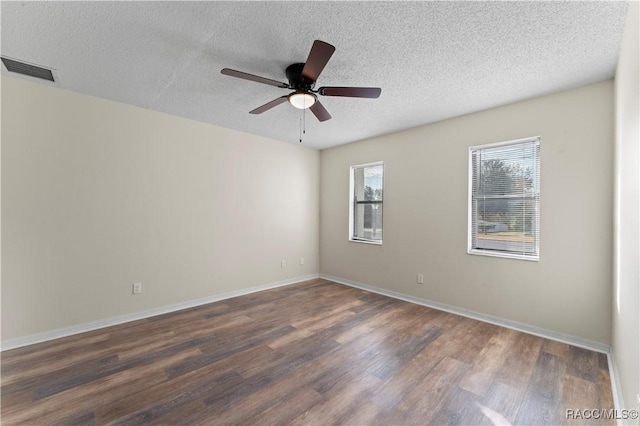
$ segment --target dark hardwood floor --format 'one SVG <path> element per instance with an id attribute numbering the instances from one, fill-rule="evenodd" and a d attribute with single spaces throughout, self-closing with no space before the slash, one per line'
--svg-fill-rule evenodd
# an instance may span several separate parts
<path id="1" fill-rule="evenodd" d="M 23 424 L 372 424 L 588 424 L 589 420 L 567 420 L 566 409 L 613 409 L 613 404 L 606 355 L 318 279 L 9 351 L 2 353 L 1 412 L 4 425 Z M 600 419 L 591 424 L 607 423 Z"/>

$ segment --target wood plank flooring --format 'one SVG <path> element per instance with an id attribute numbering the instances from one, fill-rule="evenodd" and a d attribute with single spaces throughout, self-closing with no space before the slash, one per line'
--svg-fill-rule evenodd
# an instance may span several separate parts
<path id="1" fill-rule="evenodd" d="M 2 353 L 1 386 L 2 424 L 60 424 L 404 424 L 589 424 L 589 420 L 567 420 L 566 409 L 613 409 L 606 355 L 318 279 L 9 351 Z M 591 424 L 616 424 L 599 419 Z"/>

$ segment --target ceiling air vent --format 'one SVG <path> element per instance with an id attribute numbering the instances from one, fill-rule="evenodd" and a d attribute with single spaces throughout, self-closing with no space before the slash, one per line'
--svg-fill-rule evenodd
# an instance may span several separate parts
<path id="1" fill-rule="evenodd" d="M 4 57 L 0 57 L 5 66 L 8 71 L 36 78 L 43 79 L 48 81 L 55 82 L 52 71 L 49 69 L 22 62 Z"/>

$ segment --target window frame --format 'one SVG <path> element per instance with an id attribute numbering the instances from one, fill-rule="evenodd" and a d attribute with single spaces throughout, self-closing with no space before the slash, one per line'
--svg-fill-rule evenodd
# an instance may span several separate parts
<path id="1" fill-rule="evenodd" d="M 468 160 L 468 218 L 467 235 L 468 233 L 467 250 L 467 254 L 502 258 L 524 260 L 538 262 L 540 259 L 540 249 L 541 229 L 540 230 L 541 183 L 540 173 L 541 167 L 541 136 L 534 136 L 525 138 L 518 139 L 469 147 Z M 511 145 L 517 145 L 532 142 L 537 146 L 537 157 L 535 163 L 537 168 L 536 173 L 537 193 L 532 197 L 536 202 L 536 223 L 535 225 L 537 230 L 535 243 L 536 247 L 535 254 L 526 254 L 513 251 L 503 251 L 487 249 L 480 249 L 473 246 L 473 205 L 474 201 L 473 194 L 473 153 L 480 150 Z M 500 199 L 519 198 L 510 195 L 495 199 Z"/>
<path id="2" fill-rule="evenodd" d="M 382 236 L 380 240 L 369 239 L 355 236 L 355 229 L 356 225 L 355 222 L 356 206 L 359 204 L 377 204 L 384 210 L 384 188 L 385 170 L 384 161 L 376 161 L 373 162 L 355 165 L 350 166 L 349 171 L 350 175 L 349 198 L 349 242 L 353 242 L 377 245 L 382 245 L 384 236 L 383 223 L 381 224 Z M 358 201 L 356 198 L 356 182 L 355 173 L 356 169 L 360 169 L 373 166 L 382 166 L 382 200 L 370 201 Z M 384 222 L 384 215 L 381 221 Z"/>

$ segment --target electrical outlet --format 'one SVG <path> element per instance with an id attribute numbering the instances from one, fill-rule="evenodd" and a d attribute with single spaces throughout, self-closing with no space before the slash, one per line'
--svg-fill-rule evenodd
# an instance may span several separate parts
<path id="1" fill-rule="evenodd" d="M 417 277 L 417 284 L 424 284 L 424 275 L 422 274 L 418 274 Z"/>
<path id="2" fill-rule="evenodd" d="M 133 284 L 132 293 L 134 294 L 138 294 L 142 293 L 142 283 L 138 282 Z"/>
<path id="3" fill-rule="evenodd" d="M 304 265 L 304 257 L 300 257 L 299 263 L 300 265 Z"/>
<path id="4" fill-rule="evenodd" d="M 281 268 L 286 268 L 286 260 L 281 260 Z"/>

